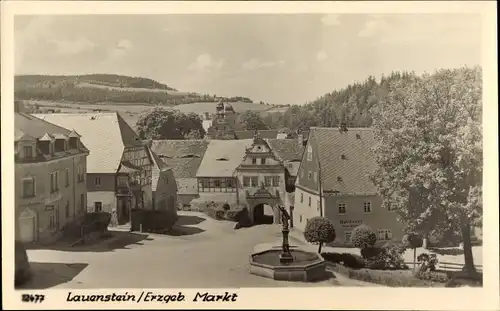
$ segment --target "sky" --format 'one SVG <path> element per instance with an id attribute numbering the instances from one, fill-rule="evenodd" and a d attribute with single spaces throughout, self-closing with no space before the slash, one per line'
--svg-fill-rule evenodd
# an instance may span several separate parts
<path id="1" fill-rule="evenodd" d="M 111 73 L 151 78 L 180 90 L 222 96 L 245 96 L 257 101 L 264 101 L 273 104 L 303 104 L 356 81 L 362 81 L 370 75 L 377 77 L 398 70 L 430 72 L 440 68 L 481 65 L 481 16 L 470 14 L 436 14 L 389 14 L 381 15 L 359 14 L 273 14 L 169 15 L 130 15 L 16 16 L 14 28 L 16 74 L 74 74 Z"/>

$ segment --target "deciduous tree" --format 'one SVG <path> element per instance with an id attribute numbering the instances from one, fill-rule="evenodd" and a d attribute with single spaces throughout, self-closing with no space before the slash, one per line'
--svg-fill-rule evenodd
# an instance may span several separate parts
<path id="1" fill-rule="evenodd" d="M 183 139 L 187 137 L 192 137 L 198 134 L 197 138 L 202 138 L 205 132 L 202 125 L 202 121 L 198 115 L 192 113 L 190 114 L 186 114 L 179 112 L 180 111 L 161 107 L 157 107 L 141 114 L 137 122 L 137 132 L 142 139 Z"/>
<path id="2" fill-rule="evenodd" d="M 307 242 L 319 244 L 318 253 L 321 253 L 322 245 L 325 243 L 329 243 L 334 241 L 336 237 L 335 229 L 333 223 L 329 219 L 322 217 L 312 217 L 307 223 L 304 232 L 304 236 Z"/>
<path id="3" fill-rule="evenodd" d="M 425 236 L 434 231 L 456 230 L 461 232 L 464 247 L 465 267 L 466 271 L 475 272 L 471 244 L 471 226 L 480 226 L 482 218 L 482 137 L 481 126 L 482 88 L 481 67 L 440 70 L 433 74 L 426 74 L 421 77 L 412 76 L 405 80 L 389 81 L 388 95 L 379 106 L 373 119 L 377 144 L 374 149 L 378 170 L 372 177 L 383 198 L 384 205 L 396 211 L 401 219 L 406 222 L 411 230 Z"/>

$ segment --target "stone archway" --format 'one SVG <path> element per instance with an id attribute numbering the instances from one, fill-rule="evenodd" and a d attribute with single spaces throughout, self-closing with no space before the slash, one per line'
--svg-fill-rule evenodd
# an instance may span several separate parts
<path id="1" fill-rule="evenodd" d="M 19 222 L 19 240 L 23 242 L 32 242 L 36 241 L 37 235 L 37 216 L 35 212 L 29 208 L 26 208 L 20 215 L 18 220 Z"/>
<path id="2" fill-rule="evenodd" d="M 254 225 L 255 224 L 271 224 L 275 223 L 274 210 L 275 208 L 267 204 L 263 203 L 259 203 L 252 208 L 253 212 L 253 217 L 252 217 Z M 268 208 L 272 209 L 271 213 L 268 213 L 270 212 L 265 210 Z"/>
<path id="3" fill-rule="evenodd" d="M 249 215 L 251 219 L 252 223 L 256 223 L 256 220 L 259 221 L 259 219 L 253 219 L 257 214 L 257 218 L 262 215 L 264 209 L 263 205 L 269 205 L 272 209 L 273 219 L 272 223 L 277 224 L 281 223 L 280 211 L 279 210 L 278 205 L 283 205 L 279 194 L 276 190 L 275 194 L 270 193 L 265 187 L 262 183 L 260 188 L 252 194 L 246 191 L 246 200 L 248 204 L 249 209 Z"/>

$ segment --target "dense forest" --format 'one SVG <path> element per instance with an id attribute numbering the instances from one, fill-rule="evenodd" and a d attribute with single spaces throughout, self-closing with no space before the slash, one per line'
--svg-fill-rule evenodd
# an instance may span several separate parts
<path id="1" fill-rule="evenodd" d="M 417 75 L 411 72 L 394 72 L 387 76 L 382 76 L 378 82 L 375 77 L 371 76 L 361 83 L 353 83 L 344 88 L 332 92 L 324 95 L 311 102 L 301 106 L 296 105 L 292 106 L 284 113 L 269 113 L 263 117 L 264 123 L 271 128 L 277 129 L 286 128 L 293 130 L 302 129 L 307 129 L 312 126 L 325 127 L 334 127 L 338 126 L 340 122 L 346 122 L 349 127 L 370 127 L 372 124 L 372 116 L 371 109 L 382 104 L 389 91 L 389 86 L 397 82 L 408 80 Z"/>
<path id="2" fill-rule="evenodd" d="M 222 100 L 229 102 L 253 102 L 248 98 L 239 96 L 226 98 L 213 95 L 202 95 L 194 93 L 180 93 L 173 88 L 150 79 L 144 78 L 104 74 L 95 74 L 91 75 L 67 76 L 33 75 L 15 76 L 15 96 L 17 100 L 40 100 L 80 102 L 91 103 L 104 102 L 127 103 L 140 103 L 154 105 L 172 106 L 197 102 L 214 102 Z"/>

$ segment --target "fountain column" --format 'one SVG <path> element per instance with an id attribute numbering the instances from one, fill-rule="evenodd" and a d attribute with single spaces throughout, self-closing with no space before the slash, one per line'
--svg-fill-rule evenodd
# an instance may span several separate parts
<path id="1" fill-rule="evenodd" d="M 283 263 L 290 263 L 293 261 L 293 257 L 290 252 L 289 238 L 289 218 L 290 218 L 285 208 L 280 206 L 279 207 L 279 208 L 281 212 L 283 229 L 282 227 L 282 251 L 280 255 L 279 254 L 280 262 Z"/>

